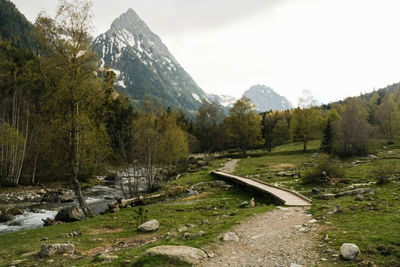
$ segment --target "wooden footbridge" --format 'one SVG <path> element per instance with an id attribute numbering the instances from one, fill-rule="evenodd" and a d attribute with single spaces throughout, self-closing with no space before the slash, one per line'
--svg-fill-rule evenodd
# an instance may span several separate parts
<path id="1" fill-rule="evenodd" d="M 250 188 L 254 189 L 262 193 L 266 193 L 276 199 L 283 204 L 289 206 L 311 206 L 311 200 L 300 194 L 291 190 L 271 185 L 262 182 L 254 179 L 242 177 L 221 171 L 217 170 L 218 171 L 212 171 L 212 174 L 224 178 L 225 180 L 229 180 L 243 185 Z"/>

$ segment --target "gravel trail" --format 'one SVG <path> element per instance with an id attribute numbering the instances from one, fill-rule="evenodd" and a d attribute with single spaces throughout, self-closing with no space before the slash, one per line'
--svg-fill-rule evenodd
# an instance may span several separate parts
<path id="1" fill-rule="evenodd" d="M 318 264 L 320 259 L 315 249 L 317 243 L 318 229 L 318 225 L 307 212 L 309 207 L 278 207 L 276 210 L 256 215 L 245 220 L 231 230 L 241 239 L 237 242 L 231 241 L 219 241 L 211 247 L 203 248 L 207 251 L 215 254 L 200 266 L 208 267 L 235 266 L 245 267 L 264 266 L 296 266 L 295 264 L 306 266 L 310 266 Z M 229 172 L 233 172 L 238 160 L 233 160 L 226 163 L 224 171 Z"/>
<path id="2" fill-rule="evenodd" d="M 202 264 L 201 266 L 264 266 L 291 266 L 291 264 L 297 264 L 307 266 L 311 266 L 318 263 L 319 257 L 315 251 L 316 237 L 318 229 L 318 225 L 309 221 L 313 218 L 306 212 L 307 208 L 294 207 L 284 208 L 280 207 L 274 211 L 254 216 L 242 222 L 232 230 L 240 238 L 240 242 L 226 241 L 220 241 L 212 251 L 215 255 Z"/>

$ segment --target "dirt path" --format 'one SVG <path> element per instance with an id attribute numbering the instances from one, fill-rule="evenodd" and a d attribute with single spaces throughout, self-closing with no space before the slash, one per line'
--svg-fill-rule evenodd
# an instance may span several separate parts
<path id="1" fill-rule="evenodd" d="M 236 166 L 239 161 L 239 159 L 235 159 L 231 160 L 225 163 L 225 165 L 221 170 L 225 171 L 223 172 L 233 173 L 235 170 Z"/>
<path id="2" fill-rule="evenodd" d="M 199 266 L 242 266 L 291 266 L 291 264 L 297 264 L 306 266 L 310 266 L 318 263 L 319 258 L 317 254 L 314 250 L 316 233 L 318 228 L 316 224 L 310 222 L 311 216 L 306 213 L 306 208 L 292 207 L 288 208 L 279 208 L 273 211 L 252 217 L 242 222 L 232 230 L 240 238 L 240 242 L 226 241 L 222 241 L 217 244 L 215 248 L 210 250 L 216 255 Z M 303 224 L 307 224 L 306 228 Z"/>
<path id="3" fill-rule="evenodd" d="M 220 241 L 212 247 L 204 248 L 208 251 L 212 251 L 215 255 L 199 266 L 207 267 L 212 266 L 218 267 L 223 266 L 238 266 L 242 267 L 246 266 L 290 266 L 294 264 L 309 266 L 319 263 L 319 257 L 315 250 L 318 225 L 311 220 L 311 215 L 307 213 L 308 208 L 304 207 L 278 207 L 276 210 L 254 216 L 242 222 L 231 230 L 241 239 L 237 242 L 231 241 Z M 225 166 L 224 171 L 230 172 L 234 171 L 235 166 L 239 160 L 231 160 Z"/>

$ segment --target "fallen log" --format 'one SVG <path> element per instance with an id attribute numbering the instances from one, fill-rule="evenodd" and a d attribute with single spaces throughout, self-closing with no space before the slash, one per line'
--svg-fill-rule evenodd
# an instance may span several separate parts
<path id="1" fill-rule="evenodd" d="M 119 199 L 117 200 L 120 208 L 124 208 L 128 206 L 128 205 L 143 204 L 143 202 L 160 198 L 164 195 L 161 194 L 156 194 L 158 195 L 153 195 L 145 197 L 141 195 L 138 197 L 136 197 L 128 199 Z"/>

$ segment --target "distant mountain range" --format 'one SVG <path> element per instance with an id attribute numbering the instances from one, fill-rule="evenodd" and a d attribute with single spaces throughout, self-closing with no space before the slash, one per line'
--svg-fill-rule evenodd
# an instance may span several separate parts
<path id="1" fill-rule="evenodd" d="M 115 20 L 108 31 L 98 36 L 94 42 L 94 48 L 101 62 L 101 67 L 112 69 L 117 74 L 116 89 L 130 97 L 135 105 L 139 106 L 147 96 L 159 102 L 165 107 L 180 109 L 193 118 L 199 106 L 205 101 L 209 102 L 213 101 L 222 105 L 227 112 L 237 99 L 228 95 L 222 95 L 208 94 L 203 91 L 177 61 L 169 51 L 158 36 L 150 30 L 143 20 L 132 9 L 128 9 L 128 11 Z M 10 40 L 15 46 L 35 50 L 36 42 L 30 33 L 34 26 L 25 18 L 9 0 L 0 0 L 0 36 L 6 40 Z M 262 112 L 272 110 L 285 110 L 294 107 L 285 97 L 278 95 L 272 88 L 262 85 L 254 85 L 242 95 L 249 98 L 255 104 L 257 111 Z"/>
<path id="2" fill-rule="evenodd" d="M 228 95 L 224 95 L 208 94 L 208 99 L 214 102 L 218 103 L 225 108 L 230 108 L 237 100 L 237 99 L 233 97 Z"/>
<path id="3" fill-rule="evenodd" d="M 248 98 L 255 104 L 257 111 L 262 112 L 273 110 L 285 110 L 293 108 L 292 103 L 285 97 L 278 94 L 271 88 L 264 85 L 255 85 L 250 88 L 244 92 L 243 96 Z"/>

